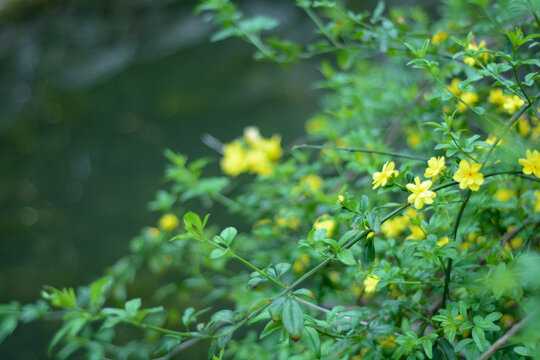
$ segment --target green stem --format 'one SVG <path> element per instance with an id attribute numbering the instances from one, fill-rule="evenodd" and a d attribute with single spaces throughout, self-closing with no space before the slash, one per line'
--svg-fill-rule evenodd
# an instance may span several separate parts
<path id="1" fill-rule="evenodd" d="M 381 151 L 368 149 L 356 148 L 351 148 L 328 146 L 311 145 L 305 144 L 296 145 L 291 149 L 293 150 L 305 148 L 318 149 L 326 149 L 353 152 L 369 153 L 374 154 L 385 155 L 398 158 L 403 158 L 422 161 L 427 161 L 428 159 L 419 156 L 399 154 L 397 153 Z"/>
<path id="2" fill-rule="evenodd" d="M 326 36 L 336 48 L 342 48 L 342 47 L 336 40 L 327 30 L 322 22 L 315 12 L 313 12 L 311 8 L 307 7 L 302 7 L 303 9 L 315 24 L 322 34 Z"/>
<path id="3" fill-rule="evenodd" d="M 132 320 L 128 320 L 127 322 L 132 325 L 139 328 L 147 330 L 152 330 L 163 334 L 183 337 L 190 338 L 210 339 L 213 336 L 198 333 L 182 332 L 175 331 L 167 329 L 152 325 L 142 323 Z"/>
<path id="4" fill-rule="evenodd" d="M 451 132 L 449 132 L 449 134 L 452 140 L 460 152 L 465 155 L 465 156 L 469 158 L 476 163 L 478 163 L 478 161 L 476 159 L 466 152 L 464 150 L 455 139 Z"/>
<path id="5" fill-rule="evenodd" d="M 241 29 L 241 27 L 237 25 L 236 27 L 241 34 L 250 42 L 267 58 L 276 60 L 280 61 L 278 59 L 274 59 L 274 55 L 273 51 L 269 48 L 261 41 L 260 37 L 249 32 L 247 32 Z"/>
<path id="6" fill-rule="evenodd" d="M 280 281 L 271 277 L 267 273 L 260 269 L 255 266 L 248 261 L 234 253 L 230 248 L 229 251 L 230 256 L 238 260 L 247 266 L 275 284 L 284 289 L 286 288 L 286 285 L 285 285 Z"/>
<path id="7" fill-rule="evenodd" d="M 516 68 L 512 63 L 511 66 L 517 83 L 523 95 L 522 99 L 526 100 L 529 104 L 531 104 L 531 100 L 528 97 L 519 79 Z"/>
<path id="8" fill-rule="evenodd" d="M 451 240 L 455 241 L 456 239 L 459 226 L 464 210 L 470 198 L 472 192 L 470 189 L 466 191 L 465 198 L 461 207 L 458 213 L 454 226 L 451 236 Z M 446 301 L 448 297 L 449 293 L 449 286 L 453 260 L 449 257 L 445 271 L 444 290 L 443 289 L 442 305 L 443 309 L 446 305 Z"/>
<path id="9" fill-rule="evenodd" d="M 429 74 L 447 91 L 457 100 L 463 104 L 469 109 L 478 115 L 482 118 L 483 118 L 481 114 L 475 109 L 468 104 L 457 95 L 452 92 L 446 85 L 443 81 L 438 78 L 432 71 L 431 69 L 428 69 Z"/>
<path id="10" fill-rule="evenodd" d="M 527 105 L 523 106 L 520 110 L 511 120 L 500 135 L 498 136 L 490 148 L 482 164 L 482 167 L 486 164 L 495 148 L 501 140 L 509 130 L 517 121 L 540 97 L 540 93 L 536 95 L 534 100 L 529 102 Z"/>
<path id="11" fill-rule="evenodd" d="M 480 62 L 477 61 L 477 64 L 485 71 L 490 74 L 493 79 L 500 82 L 506 89 L 516 95 L 523 99 L 528 101 L 528 100 L 525 96 L 525 98 L 515 90 L 511 87 L 505 85 L 506 80 L 507 81 L 511 81 L 502 76 L 503 75 L 498 75 L 489 70 L 485 65 Z"/>

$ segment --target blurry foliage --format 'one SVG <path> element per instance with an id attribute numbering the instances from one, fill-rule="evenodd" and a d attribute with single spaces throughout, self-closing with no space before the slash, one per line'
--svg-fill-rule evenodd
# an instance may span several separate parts
<path id="1" fill-rule="evenodd" d="M 219 26 L 213 40 L 240 37 L 256 47 L 255 58 L 289 65 L 322 55 L 320 70 L 324 78 L 315 85 L 326 90 L 319 112 L 305 124 L 309 143 L 282 150 L 280 145 L 249 127 L 242 137 L 216 149 L 225 153 L 222 176 L 206 177 L 208 159 L 194 159 L 167 150 L 166 188 L 159 190 L 150 207 L 163 215 L 157 226 L 144 228 L 131 244 L 131 252 L 106 271 L 104 277 L 78 289 L 45 287 L 40 300 L 34 304 L 9 303 L 0 307 L 0 339 L 10 335 L 20 323 L 62 316 L 63 323 L 52 339 L 49 351 L 61 359 L 84 353 L 89 359 L 116 358 L 125 359 L 170 358 L 200 341 L 209 345 L 209 358 L 346 359 L 483 359 L 540 358 L 538 319 L 540 266 L 538 228 L 540 222 L 538 185 L 540 172 L 538 100 L 538 3 L 531 1 L 447 1 L 440 11 L 442 17 L 435 21 L 419 8 L 387 7 L 381 1 L 373 11 L 356 12 L 335 1 L 296 1 L 316 27 L 317 38 L 304 44 L 271 33 L 280 23 L 267 15 L 246 15 L 229 0 L 204 0 L 196 9 Z M 227 226 L 215 224 L 211 216 L 181 211 L 186 199 L 197 198 L 211 209 L 217 202 L 228 208 L 238 222 Z M 143 299 L 131 296 L 129 290 L 146 270 L 156 279 L 154 296 Z M 202 296 L 200 306 L 179 311 L 177 304 L 186 298 Z M 229 304 L 220 310 L 206 308 L 219 300 Z M 248 161 L 248 152 L 259 151 L 257 163 Z M 242 172 L 265 163 L 264 171 Z M 246 231 L 236 230 L 243 221 L 252 226 Z"/>

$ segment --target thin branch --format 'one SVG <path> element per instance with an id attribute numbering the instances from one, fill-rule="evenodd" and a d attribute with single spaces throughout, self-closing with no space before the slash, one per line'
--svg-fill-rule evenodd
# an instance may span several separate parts
<path id="1" fill-rule="evenodd" d="M 520 232 L 527 227 L 530 217 L 529 215 L 524 221 L 523 225 L 519 227 L 514 228 L 503 235 L 502 240 L 501 246 L 504 247 L 507 243 L 510 240 Z"/>
<path id="2" fill-rule="evenodd" d="M 456 240 L 459 227 L 462 216 L 465 208 L 470 198 L 472 192 L 469 188 L 465 194 L 465 198 L 456 218 L 453 230 L 450 238 L 454 241 Z M 453 261 L 452 258 L 449 258 L 445 271 L 445 275 L 444 286 L 442 301 L 441 306 L 444 307 L 446 306 L 446 301 L 448 297 L 449 293 L 449 286 L 450 280 Z"/>
<path id="3" fill-rule="evenodd" d="M 495 148 L 499 143 L 502 138 L 517 121 L 527 110 L 530 107 L 540 98 L 540 93 L 535 96 L 535 100 L 531 101 L 521 108 L 519 112 L 514 116 L 505 128 L 501 135 L 499 135 L 489 150 L 482 164 L 482 167 L 486 164 Z"/>
<path id="4" fill-rule="evenodd" d="M 534 312 L 530 314 L 525 318 L 516 324 L 509 330 L 500 338 L 492 344 L 492 346 L 479 357 L 478 360 L 486 360 L 492 355 L 514 335 L 522 329 L 523 329 L 536 313 L 538 311 L 534 311 Z"/>
<path id="5" fill-rule="evenodd" d="M 210 134 L 206 133 L 201 136 L 201 141 L 206 145 L 217 152 L 222 155 L 224 154 L 224 145 L 221 141 Z"/>
<path id="6" fill-rule="evenodd" d="M 161 357 L 154 359 L 155 360 L 168 360 L 172 358 L 173 356 L 187 348 L 197 343 L 200 339 L 196 338 L 193 338 L 189 340 L 185 342 L 184 342 L 177 346 L 167 354 Z"/>
<path id="7" fill-rule="evenodd" d="M 407 155 L 389 152 L 368 149 L 358 148 L 349 148 L 329 146 L 310 145 L 306 144 L 302 144 L 300 145 L 296 145 L 291 149 L 293 150 L 305 148 L 318 149 L 326 149 L 342 151 L 353 152 L 369 153 L 374 154 L 385 155 L 398 158 L 403 158 L 422 161 L 427 161 L 428 159 L 419 156 L 411 155 Z"/>

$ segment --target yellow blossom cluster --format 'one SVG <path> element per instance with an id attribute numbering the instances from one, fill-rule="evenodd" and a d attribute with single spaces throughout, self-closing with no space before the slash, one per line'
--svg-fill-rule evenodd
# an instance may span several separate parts
<path id="1" fill-rule="evenodd" d="M 237 176 L 242 173 L 247 172 L 252 174 L 267 175 L 272 173 L 275 165 L 282 155 L 281 142 L 281 137 L 278 135 L 274 135 L 269 139 L 262 137 L 256 127 L 250 127 L 245 130 L 243 140 L 237 139 L 224 146 L 224 155 L 220 163 L 222 169 L 224 173 L 230 176 Z"/>
<path id="2" fill-rule="evenodd" d="M 442 42 L 448 38 L 448 33 L 439 30 L 432 36 L 431 41 L 431 43 L 434 45 L 438 45 Z"/>
<path id="3" fill-rule="evenodd" d="M 473 91 L 461 91 L 456 85 L 461 81 L 455 77 L 449 87 L 448 85 L 448 89 L 462 100 L 457 102 L 457 108 L 459 112 L 463 112 L 468 108 L 464 103 L 468 104 L 470 106 L 474 106 L 475 103 L 479 101 L 479 97 L 477 93 Z"/>
<path id="4" fill-rule="evenodd" d="M 303 194 L 307 196 L 311 196 L 311 195 L 320 191 L 323 185 L 323 179 L 315 174 L 308 174 L 304 176 L 299 180 L 299 185 L 292 188 L 292 194 Z"/>
<path id="5" fill-rule="evenodd" d="M 478 45 L 473 41 L 471 41 L 470 45 L 469 43 L 468 49 L 477 50 L 477 51 L 481 49 L 482 48 L 486 50 L 487 50 L 485 41 L 481 41 Z M 464 59 L 464 63 L 470 66 L 475 66 L 477 61 L 477 60 L 471 57 L 467 57 Z M 488 53 L 483 53 L 479 55 L 478 54 L 478 59 L 482 60 L 486 63 L 488 61 L 490 57 Z"/>
<path id="6" fill-rule="evenodd" d="M 489 94 L 488 101 L 493 104 L 498 105 L 498 111 L 502 112 L 506 112 L 511 114 L 520 109 L 525 103 L 525 101 L 516 95 L 505 95 L 500 87 L 496 89 L 492 89 Z"/>

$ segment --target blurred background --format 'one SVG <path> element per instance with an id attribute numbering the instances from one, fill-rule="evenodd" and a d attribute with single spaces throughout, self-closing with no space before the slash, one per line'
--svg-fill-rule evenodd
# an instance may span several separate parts
<path id="1" fill-rule="evenodd" d="M 258 125 L 265 136 L 280 132 L 285 145 L 303 133 L 303 123 L 316 109 L 315 93 L 309 88 L 318 76 L 316 66 L 295 66 L 285 70 L 274 64 L 252 61 L 253 48 L 236 39 L 212 44 L 208 39 L 214 28 L 192 12 L 197 1 L 166 0 L 58 1 L 0 1 L 0 304 L 12 301 L 31 302 L 38 298 L 44 283 L 61 288 L 89 283 L 103 274 L 103 269 L 128 252 L 129 241 L 144 226 L 154 225 L 158 215 L 148 211 L 147 205 L 161 185 L 165 159 L 162 154 L 165 147 L 192 157 L 220 156 L 200 141 L 201 135 L 208 132 L 226 143 L 241 134 L 245 126 Z M 43 359 L 55 328 L 53 323 L 23 325 L 0 346 L 0 359 Z M 264 13 L 280 19 L 283 32 L 312 33 L 311 25 L 290 1 L 245 1 L 241 6 L 246 13 Z"/>

